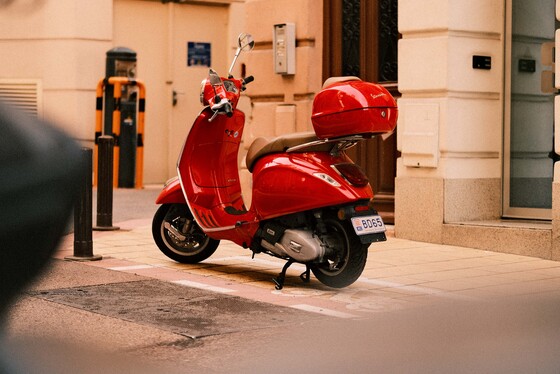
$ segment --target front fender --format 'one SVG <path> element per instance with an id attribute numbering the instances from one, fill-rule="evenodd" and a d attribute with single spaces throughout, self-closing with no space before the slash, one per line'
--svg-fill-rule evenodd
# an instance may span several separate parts
<path id="1" fill-rule="evenodd" d="M 166 182 L 164 188 L 158 196 L 156 200 L 156 204 L 181 203 L 186 205 L 186 200 L 183 194 L 180 183 L 178 177 L 174 177 Z"/>

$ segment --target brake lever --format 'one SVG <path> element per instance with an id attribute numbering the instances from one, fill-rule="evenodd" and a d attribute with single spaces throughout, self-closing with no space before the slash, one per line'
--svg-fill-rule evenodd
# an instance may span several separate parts
<path id="1" fill-rule="evenodd" d="M 214 112 L 213 116 L 209 119 L 209 122 L 212 122 L 219 113 L 221 109 L 225 107 L 227 108 L 231 108 L 231 106 L 228 100 L 226 99 L 221 99 L 220 102 L 216 103 L 209 108 Z M 232 111 L 226 109 L 225 113 L 230 117 L 233 115 Z"/>
<path id="2" fill-rule="evenodd" d="M 213 115 L 212 116 L 208 121 L 208 122 L 212 122 L 215 119 L 219 112 L 220 111 L 217 110 L 213 111 Z"/>

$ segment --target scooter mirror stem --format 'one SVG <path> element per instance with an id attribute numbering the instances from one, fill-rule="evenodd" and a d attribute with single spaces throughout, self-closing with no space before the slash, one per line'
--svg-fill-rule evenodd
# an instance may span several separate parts
<path id="1" fill-rule="evenodd" d="M 228 77 L 232 75 L 232 72 L 240 52 L 246 48 L 248 48 L 248 50 L 252 50 L 255 44 L 252 35 L 244 33 L 241 33 L 238 37 L 238 47 L 236 51 L 235 55 L 229 70 L 228 73 Z"/>
<path id="2" fill-rule="evenodd" d="M 238 57 L 241 51 L 241 48 L 238 47 L 235 54 L 234 58 L 230 67 L 228 71 L 228 77 L 233 75 L 232 74 L 232 72 Z"/>

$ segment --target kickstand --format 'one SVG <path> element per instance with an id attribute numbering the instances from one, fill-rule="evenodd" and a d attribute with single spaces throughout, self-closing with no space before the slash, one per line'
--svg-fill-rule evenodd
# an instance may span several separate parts
<path id="1" fill-rule="evenodd" d="M 305 283 L 309 283 L 310 281 L 310 266 L 306 264 L 306 271 L 301 274 L 300 275 L 300 279 Z"/>
<path id="2" fill-rule="evenodd" d="M 291 259 L 287 261 L 287 262 L 282 269 L 281 273 L 279 273 L 278 277 L 272 279 L 275 284 L 275 289 L 280 291 L 283 287 L 287 270 L 295 261 Z"/>

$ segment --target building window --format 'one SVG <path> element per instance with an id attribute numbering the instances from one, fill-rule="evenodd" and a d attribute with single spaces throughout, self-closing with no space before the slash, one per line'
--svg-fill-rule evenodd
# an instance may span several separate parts
<path id="1" fill-rule="evenodd" d="M 343 0 L 342 9 L 342 76 L 360 76 L 360 29 L 361 25 L 360 18 L 360 0 Z"/>
<path id="2" fill-rule="evenodd" d="M 397 58 L 397 43 L 399 38 L 398 27 L 398 0 L 379 0 L 379 57 L 379 82 L 394 82 L 398 81 Z"/>

